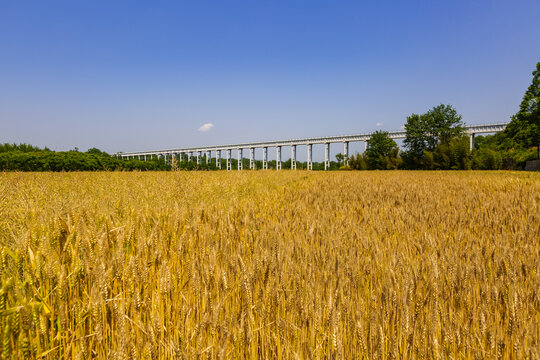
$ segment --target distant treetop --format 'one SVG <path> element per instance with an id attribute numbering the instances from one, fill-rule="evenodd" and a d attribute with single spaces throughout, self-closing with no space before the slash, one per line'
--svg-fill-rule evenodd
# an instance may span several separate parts
<path id="1" fill-rule="evenodd" d="M 19 151 L 20 152 L 30 152 L 47 151 L 51 151 L 47 147 L 43 148 L 43 149 L 32 145 L 23 143 L 19 144 L 15 144 L 5 143 L 4 144 L 0 144 L 0 153 L 7 152 Z"/>

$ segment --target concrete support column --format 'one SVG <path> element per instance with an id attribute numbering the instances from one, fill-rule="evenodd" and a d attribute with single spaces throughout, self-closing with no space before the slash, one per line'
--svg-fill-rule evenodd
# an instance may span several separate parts
<path id="1" fill-rule="evenodd" d="M 232 169 L 231 162 L 231 149 L 227 149 L 226 152 L 226 159 L 227 171 L 230 171 Z"/>
<path id="2" fill-rule="evenodd" d="M 216 167 L 219 169 L 221 169 L 221 150 L 217 150 L 216 153 Z"/>
<path id="3" fill-rule="evenodd" d="M 471 133 L 470 138 L 470 151 L 472 151 L 474 147 L 474 143 L 475 133 Z"/>
<path id="4" fill-rule="evenodd" d="M 243 168 L 242 157 L 243 159 L 243 149 L 239 148 L 238 151 L 238 162 L 237 166 L 238 170 L 242 170 Z"/>
<path id="5" fill-rule="evenodd" d="M 324 166 L 324 170 L 328 170 L 330 166 L 330 143 L 325 143 L 325 155 Z"/>
<path id="6" fill-rule="evenodd" d="M 308 144 L 307 147 L 307 170 L 312 170 L 313 165 L 312 160 L 312 149 L 313 145 L 312 144 Z"/>
<path id="7" fill-rule="evenodd" d="M 296 170 L 296 145 L 292 145 L 291 148 L 291 168 L 292 170 Z"/>
<path id="8" fill-rule="evenodd" d="M 255 158 L 254 160 L 255 154 L 255 148 L 250 148 L 250 169 L 253 170 L 255 169 Z"/>
<path id="9" fill-rule="evenodd" d="M 211 155 L 211 151 L 207 150 L 206 153 L 206 164 L 208 165 L 210 162 Z"/>
<path id="10" fill-rule="evenodd" d="M 201 159 L 201 153 L 202 153 L 201 151 L 197 151 L 196 154 L 196 159 L 197 165 L 200 165 Z"/>
<path id="11" fill-rule="evenodd" d="M 262 163 L 263 161 L 262 167 L 263 165 L 263 170 L 267 170 L 268 168 L 268 147 L 263 147 L 263 158 Z"/>
<path id="12" fill-rule="evenodd" d="M 363 153 L 365 153 L 367 149 L 368 144 L 368 140 L 365 140 L 364 143 L 364 149 Z"/>
<path id="13" fill-rule="evenodd" d="M 349 162 L 349 142 L 344 142 L 344 153 L 343 151 L 344 159 L 344 166 L 348 166 Z"/>
<path id="14" fill-rule="evenodd" d="M 281 170 L 281 146 L 277 146 L 276 149 L 276 170 Z"/>

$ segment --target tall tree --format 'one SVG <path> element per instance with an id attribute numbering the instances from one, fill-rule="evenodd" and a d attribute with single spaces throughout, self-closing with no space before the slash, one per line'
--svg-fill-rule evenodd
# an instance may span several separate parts
<path id="1" fill-rule="evenodd" d="M 372 169 L 378 169 L 382 170 L 389 169 L 393 169 L 397 168 L 398 162 L 398 147 L 395 141 L 389 137 L 388 132 L 381 131 L 377 131 L 372 134 L 368 142 L 367 148 L 365 152 L 367 159 L 368 166 Z"/>
<path id="2" fill-rule="evenodd" d="M 427 150 L 429 145 L 429 128 L 428 123 L 426 119 L 426 115 L 424 114 L 421 115 L 413 113 L 411 116 L 407 117 L 407 121 L 405 125 L 406 135 L 404 142 L 405 147 L 408 151 L 408 155 L 414 158 L 421 158 L 423 155 L 425 150 Z"/>
<path id="3" fill-rule="evenodd" d="M 533 147 L 537 147 L 537 157 L 540 158 L 540 61 L 536 65 L 536 70 L 532 72 L 533 77 L 532 82 L 525 93 L 521 102 L 519 111 L 512 117 L 512 120 L 503 133 L 503 136 L 512 140 L 512 146 L 528 148 Z"/>
<path id="4" fill-rule="evenodd" d="M 406 135 L 404 142 L 405 147 L 407 151 L 404 157 L 406 161 L 407 166 L 413 168 L 421 165 L 426 152 L 433 152 L 441 144 L 448 144 L 451 139 L 463 135 L 464 130 L 464 126 L 461 120 L 462 118 L 451 105 L 440 104 L 424 114 L 413 114 L 408 117 L 405 125 Z"/>
<path id="5" fill-rule="evenodd" d="M 438 144 L 447 144 L 452 139 L 463 134 L 464 128 L 461 115 L 450 105 L 441 104 L 426 112 L 426 119 L 428 123 L 430 133 L 428 139 L 429 139 L 430 147 L 429 151 L 433 151 Z"/>

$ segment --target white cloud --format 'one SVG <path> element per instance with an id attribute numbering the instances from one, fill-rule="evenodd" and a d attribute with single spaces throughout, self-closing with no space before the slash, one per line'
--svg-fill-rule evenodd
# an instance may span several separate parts
<path id="1" fill-rule="evenodd" d="M 378 122 L 377 121 L 376 126 L 379 127 L 383 126 L 383 123 L 382 122 Z"/>
<path id="2" fill-rule="evenodd" d="M 198 131 L 205 132 L 211 130 L 214 126 L 214 124 L 210 123 L 205 123 L 207 124 L 203 124 L 200 128 L 199 126 Z"/>

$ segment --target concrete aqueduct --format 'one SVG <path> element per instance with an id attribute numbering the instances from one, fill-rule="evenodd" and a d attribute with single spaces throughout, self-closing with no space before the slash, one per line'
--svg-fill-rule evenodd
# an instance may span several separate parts
<path id="1" fill-rule="evenodd" d="M 167 162 L 173 157 L 183 160 L 187 156 L 188 160 L 192 160 L 195 154 L 197 164 L 200 164 L 203 152 L 206 154 L 206 161 L 209 162 L 211 158 L 212 152 L 215 152 L 216 167 L 221 168 L 221 164 L 222 150 L 226 155 L 226 160 L 227 171 L 232 169 L 231 159 L 232 151 L 237 149 L 238 157 L 238 170 L 242 170 L 243 150 L 249 149 L 250 169 L 255 169 L 255 148 L 263 148 L 263 169 L 268 169 L 268 148 L 273 146 L 276 150 L 276 169 L 281 170 L 281 162 L 282 147 L 290 147 L 291 151 L 291 169 L 296 169 L 296 160 L 297 146 L 307 146 L 307 166 L 308 170 L 312 170 L 312 146 L 315 144 L 325 144 L 325 158 L 324 156 L 325 171 L 330 167 L 330 143 L 343 143 L 343 154 L 346 159 L 349 155 L 349 142 L 364 142 L 364 150 L 371 135 L 371 133 L 361 134 L 295 139 L 280 141 L 270 141 L 211 146 L 188 148 L 182 148 L 150 151 L 134 152 L 120 152 L 115 155 L 125 159 L 132 159 L 149 160 L 155 157 L 163 157 Z M 490 124 L 472 125 L 464 127 L 466 132 L 470 138 L 470 148 L 472 149 L 474 145 L 474 138 L 476 134 L 489 133 L 494 133 L 504 130 L 508 123 L 494 123 Z M 393 139 L 404 139 L 406 134 L 404 130 L 389 132 L 389 137 Z"/>

